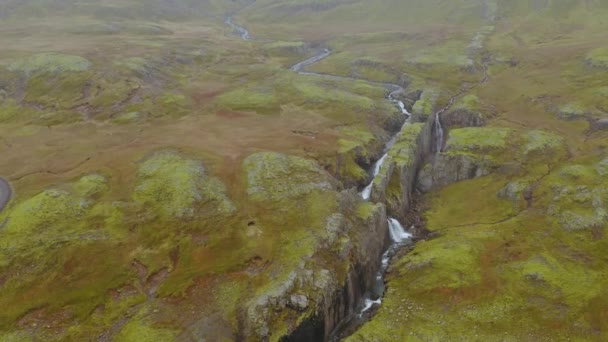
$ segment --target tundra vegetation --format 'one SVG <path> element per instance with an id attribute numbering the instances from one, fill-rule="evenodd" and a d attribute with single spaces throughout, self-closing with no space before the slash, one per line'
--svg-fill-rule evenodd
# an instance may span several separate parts
<path id="1" fill-rule="evenodd" d="M 386 222 L 385 205 L 407 225 L 426 232 L 412 249 L 396 254 L 389 269 L 383 303 L 347 341 L 470 340 L 608 340 L 608 320 L 608 3 L 601 0 L 458 0 L 452 1 L 394 0 L 235 0 L 152 0 L 4 0 L 0 6 L 0 177 L 10 182 L 13 195 L 0 216 L 0 341 L 187 341 L 278 340 L 317 313 L 327 288 L 338 288 L 348 280 L 353 260 L 369 260 L 377 251 L 365 253 L 370 233 Z M 388 99 L 384 83 L 399 84 L 413 119 L 402 130 L 374 187 L 385 186 L 383 204 L 363 202 L 353 189 L 371 182 L 370 167 L 402 124 L 404 115 Z M 422 156 L 416 145 L 436 111 L 453 102 L 444 115 L 445 141 L 441 154 Z M 344 77 L 333 78 L 293 73 L 288 67 L 313 55 L 322 47 L 333 53 L 307 70 Z M 406 189 L 401 173 L 421 159 L 416 189 Z M 227 14 L 250 31 L 254 40 L 243 41 L 223 22 Z M 397 213 L 407 192 L 418 193 L 415 211 Z"/>

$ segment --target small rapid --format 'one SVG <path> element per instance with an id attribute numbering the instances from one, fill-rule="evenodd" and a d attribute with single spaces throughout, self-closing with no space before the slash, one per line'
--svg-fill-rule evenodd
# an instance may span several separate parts
<path id="1" fill-rule="evenodd" d="M 434 124 L 435 137 L 436 137 L 435 141 L 436 145 L 435 148 L 435 152 L 439 153 L 442 152 L 443 146 L 444 135 L 444 131 L 440 119 L 441 121 L 441 111 L 437 111 Z"/>

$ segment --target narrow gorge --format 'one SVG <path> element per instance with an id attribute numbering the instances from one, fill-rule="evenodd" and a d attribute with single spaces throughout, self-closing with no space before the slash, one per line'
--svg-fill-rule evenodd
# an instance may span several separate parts
<path id="1" fill-rule="evenodd" d="M 302 75 L 354 81 L 364 81 L 370 84 L 383 86 L 386 90 L 386 97 L 402 115 L 402 123 L 385 144 L 379 157 L 372 163 L 369 172 L 372 180 L 358 193 L 363 201 L 373 203 L 379 211 L 379 218 L 373 219 L 362 239 L 374 241 L 373 245 L 366 244 L 355 247 L 361 249 L 360 253 L 372 256 L 371 263 L 368 256 L 363 260 L 352 262 L 348 267 L 348 273 L 345 284 L 335 284 L 321 291 L 325 293 L 324 299 L 309 317 L 305 318 L 292 332 L 281 338 L 281 341 L 338 341 L 348 336 L 367 321 L 382 302 L 385 286 L 384 276 L 390 265 L 391 258 L 406 246 L 412 246 L 414 240 L 427 238 L 424 227 L 412 227 L 411 233 L 403 227 L 400 220 L 412 215 L 411 208 L 417 192 L 418 174 L 425 164 L 433 161 L 434 155 L 442 152 L 445 136 L 444 128 L 441 122 L 441 115 L 450 109 L 454 102 L 473 87 L 463 89 L 449 99 L 446 105 L 438 109 L 421 122 L 413 119 L 405 104 L 400 98 L 405 95 L 405 90 L 402 86 L 395 84 L 373 82 L 362 79 L 307 71 L 306 68 L 331 56 L 332 52 L 326 48 L 319 48 L 313 56 L 291 66 L 290 70 Z M 245 41 L 253 39 L 247 29 L 234 23 L 233 18 L 228 16 L 224 22 Z M 410 107 L 414 105 L 424 91 L 416 90 L 418 97 Z M 479 84 L 488 80 L 484 65 L 484 78 Z M 264 333 L 258 336 L 265 341 L 268 337 Z M 382 238 L 378 239 L 378 233 Z"/>

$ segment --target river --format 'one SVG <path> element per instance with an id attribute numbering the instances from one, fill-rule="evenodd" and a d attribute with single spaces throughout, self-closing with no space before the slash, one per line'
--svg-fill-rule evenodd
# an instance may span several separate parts
<path id="1" fill-rule="evenodd" d="M 359 304 L 355 313 L 340 323 L 331 335 L 330 340 L 337 341 L 368 319 L 368 315 L 376 306 L 381 305 L 385 288 L 384 277 L 392 257 L 401 247 L 412 243 L 412 235 L 408 233 L 397 219 L 389 218 L 387 222 L 391 239 L 391 243 L 378 262 L 382 265 L 376 276 L 374 286 L 369 289 Z M 396 84 L 373 82 L 360 79 L 328 74 L 323 74 L 306 71 L 304 69 L 331 56 L 331 50 L 324 48 L 318 50 L 316 54 L 292 66 L 290 70 L 302 75 L 309 75 L 333 79 L 344 79 L 354 81 L 365 81 L 371 84 L 383 86 L 387 89 L 387 99 L 395 104 L 396 108 L 404 115 L 404 125 L 408 124 L 411 115 L 402 101 L 395 96 L 404 92 L 403 88 Z M 382 157 L 372 164 L 372 180 L 360 193 L 363 200 L 369 201 L 372 194 L 374 181 L 387 157 L 390 150 L 396 141 L 401 131 L 401 128 L 389 140 L 385 145 Z M 244 40 L 250 40 L 251 36 L 248 30 L 234 23 L 231 17 L 226 17 L 225 22 Z M 438 126 L 442 133 L 441 124 L 437 122 Z"/>

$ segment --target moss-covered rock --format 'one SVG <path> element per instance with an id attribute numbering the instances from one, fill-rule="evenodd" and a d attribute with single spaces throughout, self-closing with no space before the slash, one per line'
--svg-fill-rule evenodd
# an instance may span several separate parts
<path id="1" fill-rule="evenodd" d="M 203 214 L 211 215 L 222 214 L 229 214 L 235 211 L 235 207 L 226 195 L 226 189 L 222 182 L 217 179 L 207 176 L 203 164 L 199 161 L 186 159 L 173 152 L 165 151 L 154 154 L 142 162 L 138 171 L 138 180 L 133 196 L 134 200 L 144 208 L 166 218 L 172 217 L 186 219 Z"/>
<path id="2" fill-rule="evenodd" d="M 537 130 L 534 130 L 527 133 L 526 134 L 528 140 L 524 148 L 524 154 L 549 153 L 553 151 L 559 150 L 564 148 L 564 140 L 559 136 L 549 132 Z"/>
<path id="3" fill-rule="evenodd" d="M 368 174 L 364 167 L 372 164 L 372 160 L 382 151 L 383 147 L 382 140 L 367 129 L 363 127 L 355 126 L 340 128 L 339 132 L 341 137 L 338 140 L 338 158 L 336 166 L 338 177 L 346 187 L 357 186 L 361 186 L 370 181 Z"/>
<path id="4" fill-rule="evenodd" d="M 126 113 L 122 113 L 112 118 L 111 122 L 117 124 L 127 124 L 131 123 L 136 122 L 142 119 L 143 115 L 139 112 L 128 112 Z"/>
<path id="5" fill-rule="evenodd" d="M 466 127 L 477 127 L 484 126 L 488 115 L 483 114 L 484 108 L 481 102 L 477 96 L 472 94 L 470 94 L 461 98 L 452 106 L 448 112 L 444 113 L 441 117 L 441 121 L 444 126 L 449 128 Z"/>
<path id="6" fill-rule="evenodd" d="M 16 61 L 9 65 L 8 69 L 12 71 L 22 72 L 27 74 L 31 74 L 37 72 L 46 73 L 69 72 L 80 72 L 88 70 L 91 66 L 91 62 L 83 57 L 72 55 L 56 53 L 41 53 Z"/>
<path id="7" fill-rule="evenodd" d="M 587 64 L 593 67 L 602 68 L 608 68 L 608 48 L 600 48 L 592 50 L 588 53 L 585 60 Z"/>
<path id="8" fill-rule="evenodd" d="M 172 330 L 164 328 L 159 328 L 151 326 L 149 322 L 146 322 L 146 318 L 141 315 L 139 315 L 129 321 L 123 326 L 115 337 L 114 340 L 118 342 L 125 342 L 138 341 L 147 342 L 168 341 L 176 339 L 176 332 Z"/>
<path id="9" fill-rule="evenodd" d="M 412 109 L 413 119 L 418 122 L 425 122 L 429 116 L 435 112 L 438 98 L 439 96 L 439 91 L 431 89 L 424 91 L 421 95 L 419 100 L 415 103 Z"/>
<path id="10" fill-rule="evenodd" d="M 557 113 L 557 117 L 562 120 L 566 120 L 568 121 L 584 119 L 590 115 L 591 113 L 585 105 L 579 102 L 572 102 L 562 106 L 558 108 Z"/>
<path id="11" fill-rule="evenodd" d="M 308 194 L 314 191 L 326 191 L 334 189 L 334 184 L 332 178 L 314 161 L 298 157 L 290 156 L 272 152 L 261 152 L 250 155 L 243 161 L 243 167 L 247 184 L 247 192 L 250 197 L 257 201 L 277 201 L 300 196 Z"/>
<path id="12" fill-rule="evenodd" d="M 509 129 L 481 127 L 451 129 L 444 153 L 437 154 L 421 171 L 418 180 L 418 188 L 424 192 L 456 182 L 488 175 L 499 163 L 499 160 L 503 159 L 505 153 L 509 148 L 510 144 L 508 140 L 509 135 L 515 136 L 513 131 Z"/>
<path id="13" fill-rule="evenodd" d="M 224 93 L 216 98 L 219 105 L 233 110 L 248 111 L 255 111 L 261 114 L 270 114 L 278 112 L 279 100 L 272 89 L 265 89 L 252 87 L 250 88 L 241 88 Z"/>
<path id="14" fill-rule="evenodd" d="M 473 127 L 467 128 L 456 129 L 451 131 L 446 146 L 446 151 L 488 151 L 507 148 L 507 138 L 512 131 L 510 129 L 500 128 L 490 128 L 486 127 L 482 128 Z"/>
<path id="15" fill-rule="evenodd" d="M 374 180 L 371 199 L 375 202 L 386 203 L 389 214 L 394 217 L 403 217 L 404 213 L 408 210 L 413 199 L 413 193 L 415 188 L 416 176 L 421 163 L 424 159 L 429 150 L 430 134 L 430 126 L 426 124 L 420 123 L 408 124 L 404 125 L 395 142 L 388 152 L 388 154 L 383 163 L 378 174 Z"/>

